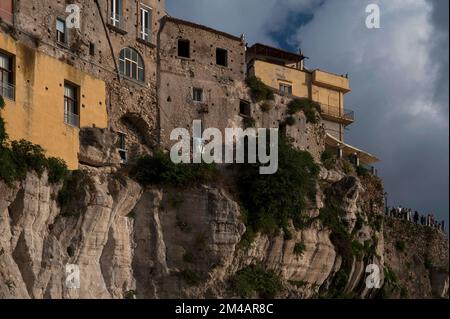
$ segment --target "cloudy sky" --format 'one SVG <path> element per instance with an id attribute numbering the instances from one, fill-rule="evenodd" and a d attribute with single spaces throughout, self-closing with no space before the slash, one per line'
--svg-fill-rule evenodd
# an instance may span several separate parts
<path id="1" fill-rule="evenodd" d="M 346 107 L 356 112 L 356 123 L 349 127 L 347 142 L 377 155 L 383 161 L 378 166 L 380 176 L 384 179 L 390 205 L 400 205 L 426 212 L 432 212 L 449 222 L 449 69 L 448 0 L 188 0 L 167 0 L 167 12 L 173 16 L 204 24 L 236 35 L 245 34 L 249 43 L 261 42 L 296 51 L 300 48 L 310 58 L 306 65 L 311 68 L 319 68 L 340 74 L 349 73 L 353 92 L 347 95 Z M 367 15 L 364 8 L 371 3 L 377 3 L 381 10 L 381 29 L 366 29 L 365 22 Z"/>

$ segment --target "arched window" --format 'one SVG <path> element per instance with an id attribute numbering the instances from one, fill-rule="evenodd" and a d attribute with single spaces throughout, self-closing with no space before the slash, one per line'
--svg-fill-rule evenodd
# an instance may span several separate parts
<path id="1" fill-rule="evenodd" d="M 120 53 L 119 64 L 120 73 L 127 77 L 141 82 L 145 81 L 144 65 L 143 60 L 139 53 L 135 50 L 129 47 L 122 49 Z"/>

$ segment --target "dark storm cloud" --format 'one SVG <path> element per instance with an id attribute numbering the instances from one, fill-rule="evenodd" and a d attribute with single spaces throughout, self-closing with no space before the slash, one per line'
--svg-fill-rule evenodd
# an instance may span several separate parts
<path id="1" fill-rule="evenodd" d="M 347 141 L 378 156 L 382 161 L 379 166 L 379 171 L 385 182 L 390 204 L 399 204 L 426 212 L 431 211 L 448 221 L 449 160 L 448 119 L 448 0 L 373 0 L 369 1 L 351 0 L 304 1 L 300 0 L 188 0 L 168 0 L 169 14 L 203 23 L 235 34 L 246 33 L 250 42 L 262 41 L 271 44 L 288 44 L 292 48 L 301 47 L 310 58 L 307 65 L 341 74 L 349 73 L 353 91 L 347 96 L 346 105 L 356 111 L 357 122 L 348 128 Z M 379 3 L 381 11 L 381 30 L 370 30 L 365 27 L 365 6 L 370 3 Z M 307 14 L 311 17 L 306 22 L 288 18 L 295 13 Z M 299 26 L 292 26 L 292 20 Z"/>

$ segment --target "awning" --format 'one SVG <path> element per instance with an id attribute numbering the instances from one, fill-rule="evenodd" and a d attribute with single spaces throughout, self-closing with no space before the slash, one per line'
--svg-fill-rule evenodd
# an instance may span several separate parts
<path id="1" fill-rule="evenodd" d="M 343 154 L 345 157 L 357 154 L 359 158 L 361 163 L 368 165 L 371 165 L 381 161 L 377 158 L 377 157 L 369 153 L 352 146 L 345 143 L 336 138 L 328 133 L 327 134 L 326 141 L 326 145 L 330 147 L 334 147 L 336 148 L 341 147 L 343 151 Z"/>

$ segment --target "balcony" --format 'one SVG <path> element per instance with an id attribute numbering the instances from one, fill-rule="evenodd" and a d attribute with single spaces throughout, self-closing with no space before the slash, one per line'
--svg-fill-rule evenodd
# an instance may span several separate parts
<path id="1" fill-rule="evenodd" d="M 344 110 L 336 106 L 332 106 L 320 103 L 321 109 L 321 114 L 323 118 L 329 120 L 338 122 L 345 125 L 349 125 L 353 123 L 355 120 L 355 115 L 354 111 L 348 109 Z"/>
<path id="2" fill-rule="evenodd" d="M 3 97 L 14 101 L 15 99 L 15 89 L 14 85 L 8 83 L 0 82 L 0 95 Z"/>
<path id="3" fill-rule="evenodd" d="M 118 14 L 111 14 L 110 19 L 108 24 L 107 22 L 108 27 L 113 31 L 123 35 L 127 33 L 125 30 L 125 24 L 123 20 L 123 16 Z"/>
<path id="4" fill-rule="evenodd" d="M 338 75 L 323 71 L 319 70 L 315 70 L 313 73 L 313 83 L 316 85 L 340 91 L 344 93 L 347 93 L 351 91 L 350 89 L 349 80 L 347 76 Z"/>
<path id="5" fill-rule="evenodd" d="M 80 118 L 77 114 L 69 112 L 66 111 L 64 115 L 64 122 L 69 125 L 74 127 L 79 128 L 80 126 Z"/>

